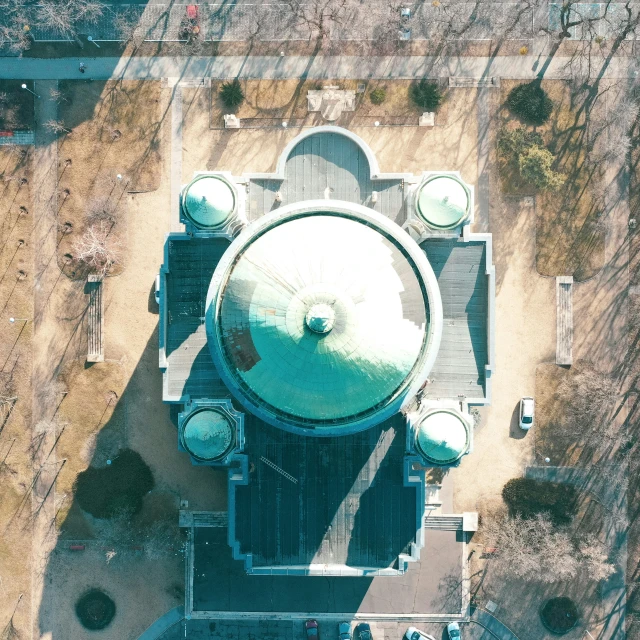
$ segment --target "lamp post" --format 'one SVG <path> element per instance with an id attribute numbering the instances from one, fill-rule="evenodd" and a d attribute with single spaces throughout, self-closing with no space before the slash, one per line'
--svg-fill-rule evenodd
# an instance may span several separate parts
<path id="1" fill-rule="evenodd" d="M 11 317 L 10 316 L 9 321 L 11 324 L 15 324 L 15 322 L 17 322 L 21 321 L 26 323 L 30 320 L 27 318 L 17 318 Z"/>
<path id="2" fill-rule="evenodd" d="M 40 95 L 37 95 L 35 92 L 28 88 L 27 84 L 26 83 L 22 83 L 21 86 L 22 89 L 27 91 L 34 95 L 36 98 L 40 99 Z"/>
<path id="3" fill-rule="evenodd" d="M 89 42 L 93 43 L 97 48 L 101 48 L 93 38 L 90 34 L 87 38 Z"/>

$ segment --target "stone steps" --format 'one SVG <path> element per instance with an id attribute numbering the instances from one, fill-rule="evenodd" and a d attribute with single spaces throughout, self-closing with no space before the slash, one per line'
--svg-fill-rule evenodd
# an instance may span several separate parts
<path id="1" fill-rule="evenodd" d="M 452 531 L 463 531 L 463 517 L 460 515 L 426 515 L 424 518 L 424 529 L 434 529 Z"/>

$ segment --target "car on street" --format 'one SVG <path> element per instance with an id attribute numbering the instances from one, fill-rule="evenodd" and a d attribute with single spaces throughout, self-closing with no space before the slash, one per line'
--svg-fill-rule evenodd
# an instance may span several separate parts
<path id="1" fill-rule="evenodd" d="M 535 403 L 533 397 L 523 397 L 520 402 L 520 407 L 519 416 L 520 414 L 519 424 L 520 428 L 526 431 L 530 429 L 533 425 L 534 421 L 535 407 Z"/>
<path id="2" fill-rule="evenodd" d="M 452 622 L 447 625 L 447 631 L 449 640 L 461 640 L 461 633 L 459 624 L 456 622 Z"/>
<path id="3" fill-rule="evenodd" d="M 349 622 L 339 622 L 339 640 L 351 640 L 351 626 Z"/>
<path id="4" fill-rule="evenodd" d="M 369 623 L 363 622 L 357 625 L 355 629 L 357 637 L 361 640 L 372 640 L 371 629 Z"/>
<path id="5" fill-rule="evenodd" d="M 419 630 L 414 627 L 409 627 L 406 632 L 404 636 L 405 640 L 435 640 L 435 638 L 431 635 Z"/>
<path id="6" fill-rule="evenodd" d="M 318 631 L 318 625 L 317 621 L 313 619 L 310 619 L 305 622 L 306 637 L 312 640 L 318 640 L 319 636 Z"/>

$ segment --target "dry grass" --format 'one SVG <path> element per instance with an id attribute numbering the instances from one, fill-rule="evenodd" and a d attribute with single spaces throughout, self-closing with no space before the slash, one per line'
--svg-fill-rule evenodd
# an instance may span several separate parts
<path id="1" fill-rule="evenodd" d="M 58 515 L 58 521 L 66 537 L 77 538 L 84 537 L 86 531 L 91 531 L 92 527 L 77 507 L 72 508 L 74 483 L 78 474 L 92 464 L 98 466 L 104 464 L 107 458 L 115 454 L 124 440 L 124 410 L 117 402 L 123 392 L 126 383 L 123 368 L 119 363 L 109 362 L 97 363 L 86 369 L 83 362 L 77 360 L 70 362 L 61 375 L 69 391 L 60 405 L 58 419 L 64 430 L 61 434 L 56 449 L 58 459 L 66 458 L 67 462 L 58 477 L 56 486 L 57 496 L 66 496 Z M 108 424 L 108 429 L 103 428 Z"/>
<path id="2" fill-rule="evenodd" d="M 68 256 L 73 256 L 73 245 L 76 238 L 81 237 L 89 222 L 100 211 L 109 218 L 112 232 L 122 246 L 126 237 L 126 192 L 152 191 L 159 187 L 161 175 L 161 125 L 163 117 L 160 106 L 160 83 L 156 81 L 111 81 L 105 82 L 61 81 L 60 91 L 64 99 L 60 102 L 58 120 L 70 132 L 60 134 L 58 151 L 59 165 L 58 199 L 59 233 L 58 262 L 70 277 L 85 277 L 85 271 L 76 263 L 68 264 Z"/>
<path id="3" fill-rule="evenodd" d="M 300 126 L 309 126 L 327 124 L 318 113 L 309 113 L 307 109 L 307 92 L 329 86 L 337 86 L 343 89 L 356 91 L 364 86 L 364 91 L 356 94 L 356 111 L 343 113 L 337 122 L 342 126 L 357 126 L 361 119 L 382 120 L 389 119 L 402 120 L 415 124 L 423 111 L 410 100 L 409 91 L 412 81 L 408 80 L 383 81 L 333 80 L 319 81 L 315 80 L 247 80 L 241 82 L 246 99 L 234 113 L 241 119 L 293 121 Z M 211 116 L 210 127 L 215 128 L 224 127 L 223 115 L 230 112 L 219 99 L 219 83 L 213 82 L 211 89 Z M 374 105 L 370 99 L 370 92 L 377 88 L 384 88 L 386 92 L 386 100 L 380 105 Z M 446 97 L 438 112 L 438 124 L 446 123 L 447 103 Z"/>
<path id="4" fill-rule="evenodd" d="M 537 226 L 536 231 L 536 263 L 539 274 L 548 276 L 571 275 L 578 281 L 586 280 L 596 275 L 603 268 L 605 230 L 600 217 L 602 209 L 598 196 L 601 188 L 602 175 L 598 168 L 587 163 L 585 114 L 573 100 L 568 82 L 551 80 L 541 84 L 554 102 L 554 109 L 548 123 L 536 128 L 557 160 L 556 170 L 567 175 L 567 183 L 557 192 L 537 193 L 536 198 Z M 535 190 L 523 183 L 512 169 L 502 165 L 500 169 L 503 192 L 513 195 L 535 195 Z M 501 126 L 518 127 L 520 123 L 503 105 L 500 114 Z M 501 101 L 504 106 L 508 93 L 518 83 L 514 81 L 503 81 L 501 88 Z"/>
<path id="5" fill-rule="evenodd" d="M 32 158 L 28 148 L 0 147 L 0 281 L 0 387 L 0 397 L 14 399 L 0 404 L 0 522 L 2 526 L 0 537 L 0 620 L 3 628 L 9 619 L 21 593 L 25 594 L 13 618 L 13 624 L 18 633 L 27 634 L 29 622 L 31 535 L 31 491 L 32 469 L 28 454 L 31 436 L 31 344 L 33 324 L 33 248 L 31 244 L 33 218 L 29 210 L 31 203 Z M 13 325 L 7 321 L 12 316 L 18 319 Z"/>

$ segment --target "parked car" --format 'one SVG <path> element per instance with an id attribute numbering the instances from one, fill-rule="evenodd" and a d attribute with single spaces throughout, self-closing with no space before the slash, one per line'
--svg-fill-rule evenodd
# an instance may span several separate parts
<path id="1" fill-rule="evenodd" d="M 305 627 L 307 638 L 314 640 L 318 640 L 319 636 L 318 631 L 318 625 L 317 621 L 313 619 L 310 619 L 305 622 Z"/>
<path id="2" fill-rule="evenodd" d="M 339 640 L 351 640 L 351 626 L 349 622 L 340 622 L 339 625 Z"/>
<path id="3" fill-rule="evenodd" d="M 159 305 L 160 297 L 160 275 L 158 274 L 155 279 L 154 286 L 155 303 Z"/>
<path id="4" fill-rule="evenodd" d="M 529 430 L 533 425 L 534 421 L 535 405 L 533 397 L 523 397 L 520 402 L 520 418 L 519 425 L 522 430 Z"/>
<path id="5" fill-rule="evenodd" d="M 419 630 L 414 627 L 409 627 L 406 632 L 404 636 L 405 640 L 435 640 L 435 638 L 431 635 Z"/>
<path id="6" fill-rule="evenodd" d="M 456 622 L 452 622 L 447 625 L 448 636 L 450 640 L 461 640 L 461 633 L 459 624 Z"/>
<path id="7" fill-rule="evenodd" d="M 373 640 L 369 623 L 363 622 L 357 625 L 355 629 L 357 635 L 360 640 Z"/>

